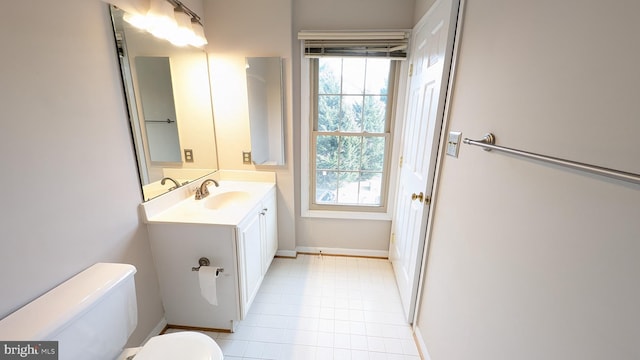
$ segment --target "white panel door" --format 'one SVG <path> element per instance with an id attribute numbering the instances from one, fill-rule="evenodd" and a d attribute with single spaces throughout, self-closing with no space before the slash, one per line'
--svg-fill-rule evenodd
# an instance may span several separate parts
<path id="1" fill-rule="evenodd" d="M 422 263 L 429 206 L 435 168 L 435 163 L 444 110 L 444 105 L 449 74 L 459 0 L 438 0 L 414 29 L 412 35 L 410 59 L 410 75 L 403 133 L 402 157 L 396 204 L 392 228 L 392 235 L 389 252 L 400 294 L 408 322 L 412 322 L 415 308 L 420 270 Z"/>

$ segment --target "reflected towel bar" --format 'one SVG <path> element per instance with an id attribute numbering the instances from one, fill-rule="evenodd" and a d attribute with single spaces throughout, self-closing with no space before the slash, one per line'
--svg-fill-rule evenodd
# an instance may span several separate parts
<path id="1" fill-rule="evenodd" d="M 486 151 L 495 150 L 536 160 L 562 166 L 620 180 L 637 184 L 640 184 L 640 175 L 636 174 L 607 168 L 578 162 L 558 158 L 534 153 L 495 145 L 495 137 L 492 133 L 488 133 L 480 140 L 473 140 L 466 138 L 462 141 L 466 144 L 480 146 Z"/>
<path id="2" fill-rule="evenodd" d="M 144 120 L 144 122 L 151 123 L 166 123 L 170 124 L 176 122 L 175 120 L 167 119 L 165 120 Z"/>

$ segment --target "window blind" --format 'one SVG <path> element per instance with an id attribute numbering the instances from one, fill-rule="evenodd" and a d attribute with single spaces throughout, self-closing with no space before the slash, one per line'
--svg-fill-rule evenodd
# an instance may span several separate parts
<path id="1" fill-rule="evenodd" d="M 350 57 L 381 57 L 399 60 L 406 59 L 409 39 L 409 31 L 405 30 L 394 30 L 390 31 L 300 31 L 298 34 L 298 39 L 303 40 L 304 51 L 305 57 L 315 58 L 329 56 Z"/>

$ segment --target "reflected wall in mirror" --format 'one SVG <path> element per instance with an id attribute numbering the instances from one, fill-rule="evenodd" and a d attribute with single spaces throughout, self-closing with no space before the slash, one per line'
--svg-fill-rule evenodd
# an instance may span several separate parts
<path id="1" fill-rule="evenodd" d="M 246 57 L 246 70 L 251 146 L 251 153 L 254 164 L 259 165 L 284 165 L 284 142 L 283 127 L 284 115 L 283 96 L 282 59 L 278 57 Z"/>
<path id="2" fill-rule="evenodd" d="M 163 180 L 168 177 L 182 185 L 214 172 L 218 167 L 207 55 L 202 49 L 187 46 L 179 47 L 132 26 L 123 20 L 124 12 L 111 5 L 111 10 L 125 91 L 144 200 L 148 200 L 172 190 L 176 186 L 173 181 Z"/>

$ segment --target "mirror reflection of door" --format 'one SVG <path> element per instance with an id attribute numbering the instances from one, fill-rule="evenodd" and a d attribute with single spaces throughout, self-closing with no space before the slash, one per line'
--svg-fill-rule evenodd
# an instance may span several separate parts
<path id="1" fill-rule="evenodd" d="M 135 61 L 140 95 L 149 154 L 152 162 L 182 162 L 172 82 L 170 62 L 169 57 L 158 57 L 136 56 Z"/>

